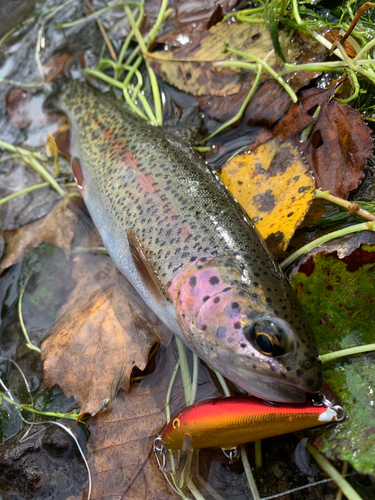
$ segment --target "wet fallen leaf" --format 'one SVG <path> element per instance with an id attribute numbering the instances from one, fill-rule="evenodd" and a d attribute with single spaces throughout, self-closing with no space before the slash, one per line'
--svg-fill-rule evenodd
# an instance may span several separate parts
<path id="1" fill-rule="evenodd" d="M 346 199 L 350 191 L 357 188 L 363 176 L 363 171 L 373 151 L 373 141 L 371 137 L 371 131 L 364 122 L 360 113 L 349 106 L 339 104 L 332 98 L 335 91 L 335 86 L 327 89 L 314 88 L 302 92 L 298 103 L 292 105 L 288 113 L 274 129 L 274 133 L 283 141 L 291 138 L 305 155 L 307 161 L 315 177 L 317 189 L 328 190 L 332 194 Z M 305 143 L 300 143 L 300 134 L 309 124 L 314 124 L 308 139 Z M 312 115 L 319 106 L 321 107 L 318 117 L 313 119 Z"/>
<path id="2" fill-rule="evenodd" d="M 16 87 L 9 92 L 6 98 L 6 111 L 12 125 L 21 129 L 32 128 L 42 128 L 51 123 L 58 121 L 58 116 L 46 113 L 43 107 L 45 96 L 42 92 L 28 92 Z"/>
<path id="3" fill-rule="evenodd" d="M 58 312 L 56 322 L 52 333 L 42 345 L 42 358 L 44 362 L 44 376 L 47 386 L 59 385 L 67 395 L 73 395 L 79 406 L 81 414 L 89 414 L 94 415 L 114 397 L 119 387 L 129 391 L 130 377 L 134 367 L 144 370 L 147 364 L 150 350 L 155 343 L 160 342 L 160 337 L 166 344 L 168 332 L 127 281 L 118 271 L 109 256 L 84 254 L 77 257 L 72 276 L 77 283 L 66 304 Z"/>
<path id="4" fill-rule="evenodd" d="M 374 293 L 375 245 L 362 244 L 355 249 L 360 241 L 357 234 L 352 242 L 350 238 L 345 238 L 343 246 L 340 250 L 340 242 L 335 242 L 330 251 L 327 247 L 326 252 L 308 256 L 293 277 L 292 284 L 314 329 L 322 353 L 375 342 Z M 331 387 L 340 398 L 348 414 L 348 420 L 324 432 L 323 437 L 316 442 L 328 457 L 336 457 L 348 462 L 359 472 L 365 474 L 374 474 L 375 466 L 375 412 L 373 391 L 375 383 L 375 365 L 373 353 L 343 358 L 327 363 L 325 367 L 325 377 Z M 338 259 L 338 253 L 346 256 Z"/>
<path id="5" fill-rule="evenodd" d="M 165 400 L 172 373 L 176 363 L 175 347 L 171 344 L 167 349 L 161 348 L 156 361 L 156 369 L 152 374 L 131 388 L 129 393 L 121 391 L 115 401 L 111 402 L 106 410 L 88 421 L 88 427 L 91 433 L 88 443 L 88 459 L 93 481 L 92 500 L 110 498 L 114 500 L 125 498 L 131 500 L 170 500 L 180 498 L 167 484 L 163 475 L 159 469 L 152 451 L 153 438 L 158 434 L 166 423 Z M 202 391 L 200 399 L 217 397 L 219 393 L 212 382 L 207 369 L 200 365 L 198 391 Z M 171 397 L 171 415 L 184 406 L 183 392 L 181 388 L 181 380 L 178 373 Z"/>
<path id="6" fill-rule="evenodd" d="M 4 231 L 3 235 L 5 242 L 5 255 L 0 265 L 0 273 L 9 267 L 21 261 L 26 253 L 36 248 L 42 243 L 49 243 L 58 247 L 63 250 L 67 258 L 69 258 L 71 242 L 73 238 L 75 229 L 77 222 L 77 217 L 71 209 L 72 203 L 72 199 L 65 198 L 60 200 L 47 216 L 39 220 L 32 222 L 27 225 L 12 231 Z"/>
<path id="7" fill-rule="evenodd" d="M 54 81 L 62 74 L 69 65 L 73 58 L 71 54 L 64 52 L 63 53 L 57 54 L 50 58 L 43 66 L 43 71 L 46 82 Z"/>
<path id="8" fill-rule="evenodd" d="M 241 50 L 263 59 L 272 49 L 272 42 L 267 28 L 263 25 L 231 22 L 226 22 L 211 27 L 208 31 L 201 34 L 200 39 L 175 50 L 167 52 L 155 52 L 147 54 L 148 61 L 157 74 L 164 80 L 178 88 L 194 95 L 200 96 L 204 95 L 219 96 L 237 94 L 243 87 L 250 88 L 255 77 L 255 72 L 231 67 L 231 68 L 215 65 L 218 61 L 235 60 L 240 58 L 230 53 L 223 53 L 224 43 L 228 43 L 231 48 Z M 276 57 L 272 55 L 267 59 L 267 63 L 274 69 L 277 65 Z M 280 31 L 280 38 L 282 42 L 286 40 L 288 31 Z M 294 51 L 292 46 L 289 50 L 289 57 L 293 59 Z M 269 73 L 263 73 L 262 80 L 269 79 Z"/>
<path id="9" fill-rule="evenodd" d="M 308 168 L 297 148 L 290 142 L 280 144 L 279 140 L 274 139 L 259 147 L 252 153 L 246 153 L 237 156 L 227 163 L 220 174 L 221 178 L 231 192 L 253 220 L 274 255 L 280 255 L 286 248 L 296 229 L 303 219 L 314 197 L 314 181 L 309 173 Z"/>
<path id="10" fill-rule="evenodd" d="M 10 231 L 25 225 L 48 214 L 51 210 L 55 202 L 60 199 L 60 195 L 54 190 L 46 187 L 16 197 L 1 205 L 0 206 L 0 228 L 5 231 Z M 17 159 L 11 159 L 8 164 L 9 166 L 5 174 L 0 173 L 0 199 L 4 198 L 36 184 L 43 182 L 41 177 Z"/>
<path id="11" fill-rule="evenodd" d="M 271 127 L 283 117 L 290 106 L 290 97 L 276 81 L 267 75 L 266 81 L 260 83 L 248 105 L 244 114 L 242 123 Z M 248 93 L 248 81 L 246 81 L 240 91 L 236 95 L 216 96 L 199 96 L 200 108 L 210 117 L 223 122 L 227 121 L 237 113 Z M 294 64 L 317 63 L 326 60 L 327 52 L 323 46 L 311 40 L 307 40 L 302 34 L 296 31 L 290 43 L 293 47 L 292 53 L 286 52 L 288 59 L 292 58 Z M 299 71 L 284 76 L 284 78 L 296 93 L 302 87 L 308 85 L 311 80 L 320 74 L 319 72 Z"/>
<path id="12" fill-rule="evenodd" d="M 13 499 L 36 498 L 66 498 L 70 495 L 79 493 L 82 489 L 87 476 L 86 468 L 75 449 L 74 441 L 63 429 L 51 425 L 46 428 L 39 426 L 39 431 L 29 434 L 27 440 L 21 441 L 17 437 L 6 443 L 2 443 L 0 451 L 0 463 L 2 478 L 1 491 L 4 499 L 8 497 L 6 492 L 11 491 Z M 75 426 L 73 422 L 65 421 L 64 425 L 68 427 L 73 435 L 82 442 L 84 441 L 84 430 L 79 426 Z"/>

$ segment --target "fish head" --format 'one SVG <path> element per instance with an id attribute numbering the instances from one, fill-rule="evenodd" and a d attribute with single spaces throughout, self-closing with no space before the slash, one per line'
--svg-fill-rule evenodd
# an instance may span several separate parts
<path id="1" fill-rule="evenodd" d="M 243 265 L 233 258 L 197 261 L 188 274 L 179 284 L 175 304 L 179 322 L 187 344 L 211 366 L 249 393 L 264 399 L 280 402 L 303 402 L 306 398 L 306 392 L 313 393 L 320 391 L 323 381 L 321 362 L 318 359 L 318 352 L 313 333 L 298 301 L 287 280 L 281 280 L 278 290 L 269 280 L 260 285 L 258 277 L 256 287 Z M 276 302 L 281 306 L 273 306 Z"/>

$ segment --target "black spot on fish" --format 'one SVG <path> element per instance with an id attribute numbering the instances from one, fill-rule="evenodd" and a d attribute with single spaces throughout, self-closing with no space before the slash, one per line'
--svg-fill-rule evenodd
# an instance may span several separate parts
<path id="1" fill-rule="evenodd" d="M 217 333 L 217 337 L 220 339 L 222 339 L 226 337 L 226 328 L 222 326 L 218 328 Z"/>
<path id="2" fill-rule="evenodd" d="M 314 385 L 314 380 L 310 378 L 307 380 L 307 384 L 310 386 Z"/>
<path id="3" fill-rule="evenodd" d="M 240 307 L 238 303 L 237 302 L 233 302 L 231 305 L 232 309 L 239 309 Z"/>
<path id="4" fill-rule="evenodd" d="M 244 343 L 242 343 L 239 345 L 243 348 L 246 348 L 248 346 Z"/>
<path id="5" fill-rule="evenodd" d="M 219 303 L 220 301 L 220 297 L 215 297 L 213 301 L 215 303 Z"/>
<path id="6" fill-rule="evenodd" d="M 223 289 L 223 292 L 226 292 L 231 290 L 231 287 L 226 287 L 228 288 Z"/>
<path id="7" fill-rule="evenodd" d="M 210 278 L 209 281 L 211 285 L 215 285 L 219 283 L 219 278 L 215 276 L 214 276 Z"/>
<path id="8" fill-rule="evenodd" d="M 203 302 L 207 301 L 210 297 L 211 296 L 206 296 L 203 298 Z"/>
<path id="9" fill-rule="evenodd" d="M 207 325 L 202 325 L 201 329 L 204 331 L 207 329 Z"/>
<path id="10" fill-rule="evenodd" d="M 302 370 L 298 369 L 297 368 L 296 373 L 297 377 L 302 377 L 303 373 Z"/>
<path id="11" fill-rule="evenodd" d="M 266 302 L 268 303 L 272 303 L 272 302 L 271 298 L 267 297 L 266 298 Z"/>
<path id="12" fill-rule="evenodd" d="M 257 367 L 254 363 L 252 366 L 252 369 L 256 370 L 257 368 Z"/>
<path id="13" fill-rule="evenodd" d="M 191 276 L 193 277 L 190 277 L 189 282 L 189 283 L 193 288 L 196 284 L 196 280 L 197 281 L 195 276 Z"/>
<path id="14" fill-rule="evenodd" d="M 287 366 L 286 369 L 287 371 L 291 371 L 291 367 L 289 366 Z"/>
<path id="15" fill-rule="evenodd" d="M 235 324 L 234 322 L 234 328 L 237 329 L 241 329 L 241 324 L 240 322 L 236 322 Z"/>

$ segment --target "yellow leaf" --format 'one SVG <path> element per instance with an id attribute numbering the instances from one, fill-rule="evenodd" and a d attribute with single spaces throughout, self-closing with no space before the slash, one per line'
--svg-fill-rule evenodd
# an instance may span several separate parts
<path id="1" fill-rule="evenodd" d="M 310 174 L 307 166 L 300 153 L 290 141 L 282 143 L 277 139 L 272 139 L 252 152 L 239 155 L 228 162 L 222 171 L 221 178 L 231 192 L 253 220 L 272 252 L 276 255 L 280 255 L 286 248 L 296 229 L 302 221 L 314 197 L 314 181 Z"/>
<path id="2" fill-rule="evenodd" d="M 228 43 L 231 48 L 250 53 L 263 60 L 273 49 L 272 41 L 268 30 L 264 25 L 228 22 L 212 26 L 209 31 L 203 33 L 201 39 L 185 46 L 172 51 L 160 51 L 146 54 L 147 60 L 156 73 L 164 80 L 181 90 L 197 96 L 206 95 L 222 96 L 236 94 L 243 88 L 250 88 L 255 78 L 255 71 L 244 70 L 238 68 L 215 65 L 220 61 L 234 61 L 243 59 L 231 53 L 223 53 L 224 44 Z M 267 59 L 267 64 L 274 68 L 279 67 L 275 56 L 272 52 Z M 284 44 L 288 34 L 288 30 L 280 30 L 280 41 Z M 297 51 L 293 48 L 288 50 L 288 60 L 292 59 Z M 270 75 L 264 71 L 261 80 L 270 79 Z"/>

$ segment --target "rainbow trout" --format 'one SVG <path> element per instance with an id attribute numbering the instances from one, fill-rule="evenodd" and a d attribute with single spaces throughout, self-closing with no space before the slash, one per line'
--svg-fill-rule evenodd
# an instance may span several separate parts
<path id="1" fill-rule="evenodd" d="M 192 148 L 161 128 L 150 125 L 120 103 L 73 81 L 60 98 L 60 108 L 66 113 L 72 124 L 72 163 L 75 176 L 90 214 L 113 261 L 163 323 L 194 352 L 223 375 L 251 394 L 270 400 L 284 402 L 303 402 L 307 392 L 319 392 L 323 381 L 322 369 L 314 336 L 295 294 L 250 219 L 219 179 Z"/>

